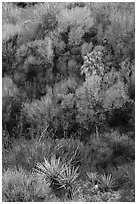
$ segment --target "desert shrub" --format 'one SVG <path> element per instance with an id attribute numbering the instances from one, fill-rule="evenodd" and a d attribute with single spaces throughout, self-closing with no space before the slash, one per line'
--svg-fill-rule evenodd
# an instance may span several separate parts
<path id="1" fill-rule="evenodd" d="M 68 61 L 68 75 L 70 76 L 74 76 L 79 79 L 81 78 L 80 74 L 81 60 L 82 59 L 79 59 L 74 56 L 73 58 Z"/>
<path id="2" fill-rule="evenodd" d="M 13 12 L 17 10 L 18 12 L 17 24 L 16 24 L 19 29 L 20 27 L 19 38 L 19 45 L 25 44 L 26 42 L 43 39 L 46 35 L 46 34 L 56 27 L 57 23 L 56 16 L 56 14 L 58 11 L 63 5 L 59 3 L 39 3 L 32 7 L 29 7 L 29 6 L 24 9 L 18 7 L 13 4 L 13 7 L 17 9 L 15 10 L 14 8 Z M 10 14 L 10 9 L 9 9 L 8 13 Z M 27 5 L 31 3 L 26 3 Z M 12 16 L 10 15 L 10 19 Z"/>
<path id="3" fill-rule="evenodd" d="M 16 166 L 17 167 L 21 166 L 27 170 L 32 170 L 37 162 L 43 162 L 43 158 L 49 159 L 54 154 L 56 154 L 57 159 L 60 157 L 62 161 L 71 161 L 72 164 L 77 167 L 77 166 L 81 165 L 81 166 L 85 164 L 83 156 L 83 151 L 84 147 L 82 143 L 79 141 L 72 139 L 52 140 L 46 137 L 46 132 L 40 139 L 40 135 L 37 139 L 29 140 L 29 141 L 25 139 L 24 138 L 12 141 L 12 143 L 11 148 L 6 150 L 3 147 L 3 169 L 5 169 Z"/>
<path id="4" fill-rule="evenodd" d="M 123 186 L 120 191 L 102 192 L 95 192 L 95 189 L 85 190 L 81 194 L 78 187 L 77 193 L 82 201 L 119 201 L 120 195 L 122 189 L 122 200 L 133 200 L 134 196 L 134 177 L 129 179 L 126 173 L 120 170 L 118 166 L 125 165 L 130 161 L 133 162 L 135 158 L 134 134 L 135 130 L 135 64 L 134 60 L 135 56 L 135 12 L 134 3 L 95 3 L 97 2 L 83 3 L 72 2 L 38 3 L 17 2 L 15 3 L 3 3 L 2 55 L 3 75 L 3 117 L 2 121 L 3 135 L 3 168 L 5 172 L 8 167 L 22 167 L 27 170 L 32 170 L 37 163 L 42 165 L 44 160 L 50 162 L 53 155 L 56 154 L 56 161 L 60 160 L 68 162 L 76 168 L 79 166 L 81 180 L 86 176 L 85 171 L 93 169 L 99 173 L 104 173 L 104 181 L 109 180 L 111 173 L 114 178 L 116 174 L 125 174 L 119 180 L 119 185 Z M 76 171 L 70 166 L 63 176 L 65 181 L 68 175 Z M 68 196 L 72 198 L 72 193 L 69 191 Z M 127 192 L 130 185 L 131 191 Z M 78 199 L 73 194 L 74 200 Z M 76 181 L 77 185 L 80 181 Z M 64 185 L 66 188 L 66 181 Z"/>
<path id="5" fill-rule="evenodd" d="M 3 23 L 2 30 L 2 65 L 3 75 L 6 74 L 11 74 L 11 67 L 15 61 L 15 57 L 16 51 L 18 47 L 18 36 L 20 36 L 22 32 L 22 22 L 19 23 L 20 19 L 21 21 L 21 16 L 22 10 L 18 8 L 12 3 L 4 3 L 3 1 L 2 7 L 2 11 L 3 13 L 2 18 L 3 16 L 2 23 Z"/>
<path id="6" fill-rule="evenodd" d="M 133 43 L 134 39 L 134 24 L 135 20 L 134 3 L 122 3 L 124 4 L 118 3 L 110 3 L 107 2 L 103 3 L 90 3 L 90 10 L 91 8 L 96 23 L 97 33 L 97 39 L 99 44 L 102 43 L 102 40 L 105 36 L 109 42 L 112 46 L 114 50 L 114 55 L 117 59 L 119 61 L 128 56 L 131 58 L 134 58 L 134 47 Z M 129 16 L 128 13 L 133 13 Z"/>
<path id="7" fill-rule="evenodd" d="M 134 46 L 132 45 L 132 41 L 134 37 L 134 24 L 135 20 L 134 13 L 134 4 L 130 3 L 128 4 L 120 4 L 118 9 L 118 5 L 114 4 L 112 6 L 113 10 L 110 14 L 110 17 L 111 25 L 106 32 L 109 37 L 110 41 L 115 40 L 116 39 L 116 35 L 119 36 L 119 39 L 117 38 L 116 42 L 113 41 L 114 45 L 115 53 L 115 55 L 119 55 L 120 54 L 122 58 L 124 55 L 124 58 L 128 56 L 131 58 L 134 58 Z M 128 13 L 132 13 L 129 17 Z M 110 33 L 114 33 L 112 34 L 110 36 Z M 125 38 L 124 36 L 125 34 Z"/>
<path id="8" fill-rule="evenodd" d="M 121 165 L 118 166 L 117 171 L 116 169 L 112 169 L 110 170 L 115 177 L 117 178 L 118 188 L 120 189 L 121 193 L 120 203 L 121 202 L 125 201 L 130 202 L 134 202 L 135 196 L 135 166 L 134 162 L 131 162 Z"/>
<path id="9" fill-rule="evenodd" d="M 6 128 L 3 128 L 2 131 L 2 148 L 5 149 L 9 148 L 10 146 L 11 138 Z"/>
<path id="10" fill-rule="evenodd" d="M 110 70 L 106 70 L 108 71 L 104 74 L 103 81 L 103 86 L 105 90 L 109 89 L 111 87 L 115 84 L 119 82 L 120 80 L 122 83 L 121 76 L 121 75 L 119 71 L 117 71 L 113 66 Z"/>
<path id="11" fill-rule="evenodd" d="M 82 46 L 81 47 L 81 54 L 84 59 L 84 55 L 85 56 L 88 54 L 86 53 L 91 53 L 91 52 L 93 48 L 93 43 L 92 42 L 90 43 L 85 42 L 85 44 L 84 42 Z"/>
<path id="12" fill-rule="evenodd" d="M 107 173 L 111 173 L 117 180 L 118 185 L 117 187 L 121 189 L 122 189 L 124 185 L 125 189 L 126 187 L 131 186 L 133 188 L 134 188 L 135 182 L 135 170 L 134 161 L 130 161 L 124 164 L 121 163 L 117 168 L 112 167 L 108 168 Z"/>
<path id="13" fill-rule="evenodd" d="M 62 81 L 58 83 L 56 83 L 53 89 L 54 95 L 55 95 L 55 99 L 57 103 L 59 108 L 59 112 L 58 113 L 55 117 L 55 120 L 58 122 L 59 128 L 62 132 L 62 133 L 60 131 L 60 136 L 62 134 L 66 137 L 70 137 L 71 132 L 72 133 L 76 133 L 76 128 L 74 127 L 78 125 L 76 125 L 75 113 L 76 115 L 75 104 L 75 91 L 78 86 L 78 84 L 75 78 L 69 78 L 67 79 Z"/>
<path id="14" fill-rule="evenodd" d="M 135 147 L 134 140 L 129 137 L 124 133 L 119 133 L 119 131 L 114 131 L 114 130 L 109 133 L 104 134 L 104 137 L 108 143 L 110 147 L 113 151 L 113 153 L 111 159 L 110 159 L 113 165 L 114 163 L 116 167 L 117 167 L 122 164 L 126 164 L 124 163 L 131 161 L 129 160 L 134 161 L 135 155 Z"/>
<path id="15" fill-rule="evenodd" d="M 17 40 L 18 36 L 15 34 L 14 36 L 14 34 L 10 36 L 9 39 L 4 42 L 3 40 L 2 49 L 2 74 L 3 76 L 7 74 L 7 75 L 11 75 L 12 73 L 12 72 L 11 68 L 13 64 L 15 61 L 15 56 L 17 48 Z M 11 30 L 11 28 L 7 28 L 10 30 Z"/>
<path id="16" fill-rule="evenodd" d="M 2 103 L 2 110 L 3 114 L 2 123 L 3 129 L 5 129 L 11 137 L 17 137 L 17 135 L 21 129 L 19 131 L 19 127 L 18 127 L 20 119 L 22 107 L 22 102 L 19 91 L 17 87 L 13 82 L 11 78 L 7 77 L 4 77 L 2 83 L 3 87 L 2 98 L 3 105 Z M 19 135 L 18 136 L 19 138 Z"/>
<path id="17" fill-rule="evenodd" d="M 103 123 L 104 126 L 107 125 L 106 116 L 106 112 L 103 106 L 104 96 L 105 91 L 106 87 L 102 85 L 104 85 L 103 79 L 107 68 L 103 60 L 104 55 L 103 51 L 98 50 L 94 50 L 90 53 L 86 53 L 88 54 L 84 57 L 84 63 L 82 67 L 81 68 L 81 74 L 85 74 L 85 81 L 81 87 L 76 90 L 76 97 L 77 117 L 78 123 L 85 128 L 95 132 L 96 127 L 97 128 L 101 128 Z"/>
<path id="18" fill-rule="evenodd" d="M 58 16 L 59 25 L 61 30 L 61 31 L 65 31 L 67 28 L 67 27 L 71 25 L 72 26 L 76 26 L 76 27 L 80 26 L 84 26 L 84 28 L 85 30 L 89 28 L 93 23 L 93 18 L 89 15 L 91 15 L 90 10 L 86 7 L 82 8 L 73 8 L 69 10 L 70 9 L 65 9 L 60 12 Z M 86 21 L 84 21 L 84 19 L 86 16 Z M 90 24 L 91 22 L 91 25 Z"/>
<path id="19" fill-rule="evenodd" d="M 76 65 L 75 66 L 70 64 L 71 63 L 65 65 L 68 67 L 68 76 L 69 74 L 72 75 L 77 74 L 77 76 L 80 72 L 80 68 L 82 64 L 81 47 L 81 46 L 83 43 L 83 38 L 86 32 L 94 25 L 93 18 L 91 15 L 90 10 L 89 11 L 88 7 L 73 7 L 75 8 L 67 9 L 69 8 L 64 8 L 64 10 L 60 11 L 57 16 L 58 20 L 58 31 L 63 41 L 65 42 L 66 46 L 66 50 L 70 52 L 70 55 L 68 61 L 72 60 L 73 59 L 74 60 Z"/>
<path id="20" fill-rule="evenodd" d="M 96 75 L 93 75 L 87 79 L 83 84 L 83 86 L 82 86 L 76 90 L 76 99 L 77 117 L 77 121 L 83 128 L 88 129 L 95 132 L 96 127 L 101 128 L 102 124 L 105 124 L 106 117 L 105 114 L 104 109 L 102 105 L 102 101 L 103 99 L 102 94 L 100 90 L 100 85 L 101 81 L 100 77 Z"/>
<path id="21" fill-rule="evenodd" d="M 15 25 L 17 23 L 18 19 L 17 15 L 18 16 L 19 16 L 21 12 L 21 11 L 20 9 L 15 6 L 17 5 L 15 5 L 11 2 L 3 2 L 2 5 L 2 13 L 3 11 L 2 17 L 3 23 L 11 24 Z"/>
<path id="22" fill-rule="evenodd" d="M 22 24 L 20 36 L 19 41 L 18 40 L 20 46 L 21 45 L 28 43 L 26 42 L 29 42 L 37 40 L 41 40 L 48 36 L 46 35 L 48 34 L 53 30 L 54 30 L 57 25 L 56 15 L 55 12 L 52 12 L 48 11 L 48 9 L 43 10 L 44 3 L 42 7 L 42 4 L 40 8 L 36 6 L 33 9 L 33 10 L 29 8 L 24 10 L 27 13 L 22 13 L 22 18 L 24 22 Z M 25 19 L 25 15 L 29 16 L 28 17 L 28 19 Z M 38 13 L 38 9 L 39 11 L 41 13 Z"/>
<path id="23" fill-rule="evenodd" d="M 46 139 L 45 142 L 42 142 L 37 139 L 29 141 L 23 138 L 23 139 L 14 140 L 11 147 L 11 149 L 7 150 L 9 151 L 3 150 L 3 156 L 4 154 L 3 161 L 3 168 L 6 169 L 12 167 L 18 167 L 22 166 L 24 169 L 28 170 L 32 170 L 32 169 L 35 165 L 36 162 L 42 162 L 44 157 L 45 157 L 49 158 L 52 151 L 54 151 L 54 146 L 55 146 L 53 141 Z"/>
<path id="24" fill-rule="evenodd" d="M 109 69 L 107 65 L 103 59 L 105 52 L 99 48 L 99 51 L 94 49 L 92 52 L 87 54 L 84 58 L 84 63 L 82 67 L 81 68 L 81 74 L 85 74 L 85 78 L 86 80 L 83 84 L 83 85 L 79 91 L 79 97 L 78 94 L 78 89 L 76 92 L 77 97 L 78 95 L 79 104 L 78 102 L 79 106 L 78 110 L 82 111 L 82 102 L 83 104 L 83 112 L 85 112 L 86 114 L 85 104 L 87 103 L 87 116 L 89 115 L 91 111 L 94 116 L 94 117 L 92 115 L 92 121 L 93 119 L 97 115 L 94 126 L 100 126 L 97 123 L 111 124 L 112 126 L 125 125 L 125 124 L 129 126 L 129 120 L 132 116 L 127 113 L 129 113 L 129 109 L 134 106 L 134 104 L 133 100 L 129 97 L 127 85 L 122 80 L 122 73 L 119 71 L 117 71 L 113 68 Z M 82 117 L 83 121 L 85 117 Z M 81 95 L 80 97 L 80 93 L 81 91 Z M 82 100 L 80 98 L 81 96 Z M 81 110 L 80 109 L 81 106 Z M 91 116 L 90 119 L 91 120 Z"/>
<path id="25" fill-rule="evenodd" d="M 128 85 L 127 86 L 127 89 L 129 97 L 134 100 L 135 98 L 135 68 L 134 61 L 131 62 L 129 59 L 125 59 L 121 64 L 121 68 L 120 71 L 124 84 Z"/>
<path id="26" fill-rule="evenodd" d="M 75 90 L 78 85 L 76 81 L 72 78 L 67 80 L 65 80 L 55 84 L 53 88 L 53 90 L 51 87 L 47 88 L 47 94 L 39 100 L 35 100 L 34 102 L 30 103 L 25 103 L 24 106 L 23 111 L 26 119 L 26 123 L 31 124 L 32 129 L 34 129 L 37 131 L 41 130 L 41 132 L 47 128 L 47 131 L 50 131 L 51 135 L 57 138 L 59 137 L 60 138 L 64 136 L 69 137 L 71 133 L 76 133 L 76 129 L 75 127 L 76 123 L 75 116 Z"/>
<path id="27" fill-rule="evenodd" d="M 66 45 L 63 40 L 62 40 L 60 35 L 59 32 L 58 32 L 55 30 L 53 30 L 53 31 L 49 33 L 49 37 L 51 38 L 53 45 L 56 58 L 57 57 L 62 56 L 65 50 L 66 46 Z"/>
<path id="28" fill-rule="evenodd" d="M 94 72 L 98 75 L 102 77 L 103 77 L 103 76 L 105 72 L 105 64 L 103 62 L 103 56 L 104 56 L 102 48 L 100 48 L 102 46 L 99 46 L 99 51 L 98 49 L 95 49 L 96 47 L 94 49 L 91 53 L 87 53 L 87 54 L 84 58 L 84 63 L 82 67 L 81 68 L 81 74 L 85 74 L 85 78 L 87 79 L 90 75 L 94 74 Z"/>
<path id="29" fill-rule="evenodd" d="M 46 85 L 47 84 L 52 81 L 52 77 L 53 77 L 52 73 L 53 61 L 52 63 L 53 56 L 52 43 L 49 37 L 44 40 L 37 40 L 21 46 L 17 51 L 16 56 L 16 60 L 13 67 L 14 72 L 13 73 L 14 82 L 16 83 L 19 88 L 24 90 L 24 91 L 30 99 L 40 97 L 42 93 L 43 94 L 45 93 Z"/>
<path id="30" fill-rule="evenodd" d="M 103 138 L 99 138 L 96 136 L 92 136 L 86 145 L 85 148 L 84 155 L 85 153 L 86 160 L 88 164 L 88 168 L 90 169 L 92 168 L 99 172 L 99 173 L 102 172 L 106 171 L 107 167 L 109 166 L 111 162 L 111 158 L 113 154 L 113 151 L 109 145 Z"/>
<path id="31" fill-rule="evenodd" d="M 2 81 L 2 86 L 3 90 L 2 95 L 3 99 L 6 98 L 11 97 L 18 94 L 18 90 L 16 85 L 15 85 L 10 77 L 4 77 Z"/>
<path id="32" fill-rule="evenodd" d="M 41 100 L 36 100 L 33 102 L 25 103 L 23 109 L 23 111 L 26 122 L 34 133 L 38 135 L 37 133 L 41 134 L 45 129 L 48 131 L 50 127 L 51 138 L 53 135 L 54 137 L 54 131 L 55 131 L 57 126 L 51 124 L 54 124 L 54 116 L 57 116 L 59 109 L 57 104 L 54 100 L 53 91 L 52 93 L 52 88 L 48 88 L 46 96 L 42 97 Z"/>
<path id="33" fill-rule="evenodd" d="M 3 172 L 2 187 L 2 198 L 4 202 L 35 202 L 48 200 L 50 197 L 50 191 L 49 184 L 41 177 L 30 172 L 29 173 L 24 170 L 23 168 L 18 168 L 20 169 L 13 168 L 15 169 L 9 169 Z"/>
<path id="34" fill-rule="evenodd" d="M 124 165 L 120 166 L 119 166 L 118 170 L 122 172 L 123 174 L 124 179 L 125 177 L 125 181 L 124 186 L 123 184 L 125 190 L 127 190 L 130 185 L 130 187 L 133 191 L 135 188 L 135 164 L 134 162 L 130 162 Z"/>
<path id="35" fill-rule="evenodd" d="M 55 143 L 56 145 L 53 152 L 54 153 L 56 154 L 57 158 L 59 157 L 63 160 L 69 162 L 71 161 L 71 164 L 76 167 L 79 166 L 80 166 L 81 171 L 82 169 L 83 168 L 85 164 L 84 157 L 85 156 L 84 153 L 84 147 L 83 143 L 78 140 L 74 139 L 66 139 L 62 138 L 64 139 L 59 139 L 55 140 Z"/>
<path id="36" fill-rule="evenodd" d="M 64 96 L 63 95 L 63 100 L 62 97 L 57 100 L 61 100 L 61 104 L 60 104 L 58 113 L 55 116 L 54 114 L 54 118 L 50 125 L 51 125 L 51 127 L 55 132 L 55 137 L 58 138 L 66 137 L 66 138 L 71 136 L 69 135 L 76 132 L 75 124 L 76 126 L 75 115 L 75 110 L 73 109 L 75 104 L 74 98 L 74 94 L 68 94 Z"/>
<path id="37" fill-rule="evenodd" d="M 106 90 L 104 103 L 104 107 L 108 113 L 116 114 L 118 117 L 118 112 L 120 113 L 119 116 L 123 111 L 123 116 L 125 111 L 126 112 L 128 109 L 128 103 L 130 103 L 130 101 L 126 91 L 126 88 L 123 83 L 119 81 L 119 82 L 113 85 L 107 90 Z"/>
<path id="38" fill-rule="evenodd" d="M 68 75 L 67 63 L 70 57 L 70 52 L 66 52 L 58 58 L 56 65 L 57 70 L 59 74 L 65 77 Z"/>
<path id="39" fill-rule="evenodd" d="M 73 77 L 68 77 L 70 78 L 66 78 L 66 79 L 59 82 L 54 85 L 53 90 L 54 94 L 58 96 L 58 95 L 63 97 L 64 94 L 64 96 L 70 93 L 75 93 L 76 88 L 78 87 L 78 83 L 76 79 Z"/>
<path id="40" fill-rule="evenodd" d="M 108 83 L 105 95 L 104 103 L 104 107 L 107 113 L 108 122 L 114 126 L 119 124 L 120 125 L 124 127 L 123 129 L 124 131 L 125 125 L 129 128 L 134 129 L 133 123 L 134 119 L 134 93 L 135 95 L 134 88 L 134 70 L 132 62 L 131 64 L 128 60 L 124 60 L 126 61 L 122 63 L 121 68 L 119 72 L 114 72 L 116 71 L 112 70 L 107 74 L 105 75 L 104 80 Z M 109 101 L 109 103 L 105 102 Z M 115 102 L 112 101 L 114 100 Z M 111 108 L 110 106 L 111 103 Z"/>

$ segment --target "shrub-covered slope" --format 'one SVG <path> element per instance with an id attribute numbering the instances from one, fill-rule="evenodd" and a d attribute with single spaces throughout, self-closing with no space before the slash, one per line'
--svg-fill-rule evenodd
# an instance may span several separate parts
<path id="1" fill-rule="evenodd" d="M 134 190 L 135 130 L 135 7 L 134 3 L 87 2 L 72 2 L 40 3 L 18 2 L 10 3 L 2 3 L 2 106 L 3 168 L 3 201 L 65 201 L 69 200 L 78 201 L 134 201 Z M 35 170 L 39 166 L 39 173 Z M 42 183 L 38 178 L 43 179 Z"/>

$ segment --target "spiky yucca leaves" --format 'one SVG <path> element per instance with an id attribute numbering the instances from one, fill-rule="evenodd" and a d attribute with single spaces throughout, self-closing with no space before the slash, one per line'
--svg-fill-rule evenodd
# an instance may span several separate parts
<path id="1" fill-rule="evenodd" d="M 116 186 L 116 179 L 111 175 L 113 174 L 103 174 L 102 176 L 101 174 L 99 181 L 100 179 L 100 188 L 105 191 L 109 191 L 115 188 Z"/>
<path id="2" fill-rule="evenodd" d="M 50 181 L 52 189 L 53 188 L 60 188 L 61 186 L 58 180 L 58 177 L 65 169 L 66 168 L 65 165 L 62 164 L 60 158 L 57 159 L 55 155 L 53 155 L 52 157 L 51 155 L 51 159 L 49 162 L 45 157 L 44 159 L 44 163 L 37 163 L 36 166 L 35 171 L 36 171 L 41 174 L 43 175 Z"/>
<path id="3" fill-rule="evenodd" d="M 75 191 L 75 189 L 74 185 L 73 185 L 76 179 L 78 178 L 79 174 L 79 167 L 76 167 L 76 168 L 73 166 L 66 164 L 65 165 L 66 167 L 64 171 L 62 171 L 58 178 L 59 178 L 59 182 L 60 182 L 63 188 L 65 188 L 65 189 L 67 192 L 67 198 L 71 200 L 72 200 L 73 195 Z"/>
<path id="4" fill-rule="evenodd" d="M 79 167 L 75 168 L 75 167 L 70 165 L 70 162 L 65 163 L 67 162 L 62 163 L 61 159 L 59 158 L 57 159 L 55 155 L 51 156 L 51 160 L 49 161 L 46 159 L 44 159 L 44 163 L 37 163 L 36 166 L 35 171 L 37 171 L 37 173 L 44 175 L 50 182 L 50 186 L 53 190 L 54 192 L 57 190 L 64 189 L 67 193 L 68 198 L 71 199 L 72 199 L 73 189 L 74 191 L 73 184 L 75 180 L 76 180 L 79 175 L 78 170 Z"/>

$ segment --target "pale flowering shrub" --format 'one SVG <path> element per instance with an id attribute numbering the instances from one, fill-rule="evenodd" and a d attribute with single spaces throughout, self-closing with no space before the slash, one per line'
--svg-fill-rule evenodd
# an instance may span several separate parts
<path id="1" fill-rule="evenodd" d="M 82 67 L 81 68 L 81 74 L 85 74 L 86 79 L 87 78 L 93 74 L 94 73 L 96 73 L 98 75 L 103 76 L 105 68 L 105 66 L 103 62 L 103 52 L 99 51 L 97 51 L 93 50 L 91 53 L 87 53 L 86 57 L 85 55 L 84 58 L 84 63 Z"/>

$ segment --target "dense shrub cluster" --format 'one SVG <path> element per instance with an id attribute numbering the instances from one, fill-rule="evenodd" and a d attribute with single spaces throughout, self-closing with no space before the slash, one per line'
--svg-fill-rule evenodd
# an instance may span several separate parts
<path id="1" fill-rule="evenodd" d="M 2 97 L 3 161 L 3 201 L 58 201 L 62 201 L 58 191 L 57 183 L 61 186 L 61 195 L 67 195 L 67 199 L 75 201 L 122 201 L 127 191 L 127 187 L 132 186 L 124 201 L 134 201 L 134 180 L 130 174 L 129 167 L 131 163 L 131 175 L 134 171 L 135 149 L 134 145 L 135 137 L 135 24 L 135 3 L 125 3 L 69 2 L 63 3 L 59 2 L 53 3 L 15 2 L 15 3 L 2 3 Z M 43 180 L 43 187 L 32 173 L 36 165 L 46 178 L 48 174 L 49 180 Z M 122 179 L 124 189 L 116 188 L 111 188 L 114 183 L 120 184 Z M 115 182 L 116 174 L 121 171 L 122 175 L 119 180 Z M 89 179 L 88 188 L 84 182 L 88 174 Z M 95 195 L 91 198 L 86 197 L 85 190 L 90 194 Z M 98 179 L 95 185 L 95 174 Z M 84 194 L 83 198 L 78 196 Z M 127 174 L 123 171 L 127 169 Z M 51 182 L 51 172 L 53 177 Z"/>

